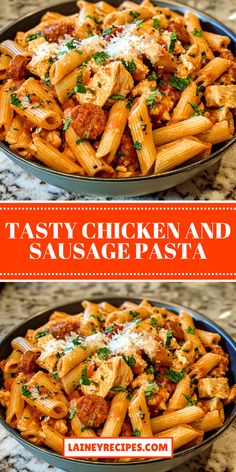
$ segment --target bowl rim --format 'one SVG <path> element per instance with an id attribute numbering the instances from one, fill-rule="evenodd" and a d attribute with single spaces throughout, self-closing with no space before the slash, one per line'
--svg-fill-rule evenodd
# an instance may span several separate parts
<path id="1" fill-rule="evenodd" d="M 205 315 L 189 307 L 157 298 L 150 297 L 145 297 L 141 298 L 133 293 L 133 296 L 123 295 L 125 296 L 113 295 L 112 293 L 108 295 L 101 295 L 100 297 L 92 296 L 87 299 L 98 304 L 101 301 L 108 301 L 112 299 L 114 304 L 117 301 L 128 299 L 133 302 L 142 301 L 144 298 L 153 303 L 165 305 L 170 309 L 175 308 L 179 311 L 184 310 L 190 312 L 195 321 L 195 316 L 204 322 L 207 321 L 216 332 L 222 334 L 222 339 L 227 340 L 234 350 L 236 356 L 236 341 L 220 326 Z M 76 459 L 66 458 L 54 452 L 35 445 L 29 442 L 19 435 L 19 433 L 8 425 L 0 415 L 0 424 L 21 444 L 26 448 L 34 450 L 58 460 L 77 464 L 81 463 L 87 465 L 96 467 L 97 466 L 109 467 L 111 465 L 116 467 L 128 465 L 124 462 L 116 462 L 108 463 L 103 461 L 97 462 L 89 461 L 82 459 Z M 153 463 L 160 463 L 173 460 L 193 452 L 197 453 L 205 446 L 215 441 L 236 419 L 236 410 L 231 417 L 227 419 L 222 426 L 218 429 L 209 437 L 200 443 L 187 448 L 182 451 L 177 451 L 172 459 L 149 459 L 142 461 L 133 461 L 129 463 L 129 466 Z M 9 332 L 0 339 L 0 346 L 16 331 L 30 321 L 43 315 L 48 312 L 62 309 L 64 307 L 81 303 L 83 299 L 76 299 L 48 307 L 27 318 L 18 324 Z"/>
<path id="2" fill-rule="evenodd" d="M 45 167 L 41 164 L 27 159 L 19 155 L 10 149 L 5 143 L 0 141 L 0 149 L 16 161 L 19 161 L 27 167 L 36 169 L 50 175 L 55 175 L 61 178 L 67 178 L 75 181 L 106 182 L 126 182 L 147 181 L 155 179 L 157 180 L 174 176 L 183 173 L 187 173 L 199 167 L 203 164 L 206 164 L 224 152 L 236 142 L 236 130 L 234 135 L 218 149 L 209 156 L 198 161 L 165 172 L 161 174 L 153 174 L 144 176 L 140 176 L 116 178 L 89 176 L 81 176 L 58 171 Z M 189 10 L 196 13 L 209 20 L 213 23 L 213 27 L 217 25 L 222 28 L 228 33 L 232 40 L 236 43 L 236 34 L 227 26 L 208 13 L 203 12 L 199 9 L 173 1 L 161 0 L 160 3 L 165 3 L 167 8 L 173 6 L 182 8 L 186 11 Z M 28 18 L 38 14 L 43 13 L 48 10 L 65 5 L 74 4 L 76 0 L 68 0 L 64 2 L 59 2 L 56 0 L 50 6 L 33 10 L 27 14 L 12 22 L 0 30 L 0 37 L 10 29 Z M 141 1 L 134 0 L 138 3 Z"/>

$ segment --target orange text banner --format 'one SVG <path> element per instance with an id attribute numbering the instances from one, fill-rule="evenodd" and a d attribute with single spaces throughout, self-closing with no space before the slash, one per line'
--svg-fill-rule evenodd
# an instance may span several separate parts
<path id="1" fill-rule="evenodd" d="M 236 205 L 229 203 L 154 203 L 150 202 L 140 203 L 33 203 L 27 204 L 22 202 L 11 204 L 0 204 L 0 233 L 1 237 L 0 252 L 0 280 L 46 280 L 61 279 L 81 280 L 85 279 L 114 280 L 144 279 L 163 280 L 195 280 L 199 279 L 224 280 L 235 280 L 236 270 L 235 258 L 236 236 Z"/>

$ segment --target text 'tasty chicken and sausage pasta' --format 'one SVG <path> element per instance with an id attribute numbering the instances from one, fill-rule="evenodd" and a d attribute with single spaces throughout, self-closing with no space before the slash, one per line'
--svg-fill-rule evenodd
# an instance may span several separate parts
<path id="1" fill-rule="evenodd" d="M 117 178 L 163 173 L 184 163 L 209 156 L 213 145 L 230 139 L 234 132 L 233 110 L 236 106 L 235 64 L 233 55 L 228 48 L 231 38 L 203 30 L 195 13 L 187 12 L 183 16 L 166 8 L 161 8 L 145 0 L 140 5 L 126 0 L 117 8 L 103 1 L 93 4 L 78 0 L 79 13 L 66 17 L 56 12 L 47 12 L 37 26 L 26 32 L 18 32 L 14 41 L 5 39 L 0 45 L 0 77 L 2 81 L 0 101 L 0 138 L 8 143 L 11 150 L 30 160 L 37 160 L 52 169 L 73 174 Z"/>
<path id="2" fill-rule="evenodd" d="M 95 304 L 85 300 L 82 304 L 84 311 L 76 316 L 61 312 L 54 312 L 47 323 L 35 330 L 28 330 L 25 337 L 17 337 L 11 342 L 13 350 L 9 357 L 0 363 L 4 380 L 4 387 L 0 391 L 0 402 L 6 409 L 6 423 L 19 431 L 22 437 L 37 445 L 43 445 L 62 455 L 64 437 L 117 437 L 121 436 L 160 437 L 173 437 L 174 450 L 202 442 L 205 432 L 219 428 L 225 422 L 224 406 L 235 400 L 236 385 L 230 387 L 227 376 L 229 358 L 220 345 L 221 338 L 219 334 L 195 328 L 192 317 L 185 311 L 177 315 L 161 307 L 152 306 L 148 301 L 142 301 L 139 305 L 126 301 L 118 308 L 106 302 Z"/>

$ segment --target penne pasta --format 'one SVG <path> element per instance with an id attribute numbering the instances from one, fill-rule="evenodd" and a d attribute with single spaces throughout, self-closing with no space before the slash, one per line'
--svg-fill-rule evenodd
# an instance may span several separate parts
<path id="1" fill-rule="evenodd" d="M 159 146 L 176 140 L 181 138 L 185 138 L 187 136 L 193 136 L 208 130 L 212 128 L 213 124 L 207 117 L 203 116 L 197 116 L 180 122 L 168 125 L 162 128 L 157 129 L 153 131 L 153 134 L 155 146 Z"/>
<path id="2" fill-rule="evenodd" d="M 189 137 L 180 139 L 167 144 L 160 147 L 157 152 L 154 173 L 159 174 L 170 170 L 184 163 L 194 157 L 204 154 L 208 149 L 206 144 L 202 142 Z"/>
<path id="3" fill-rule="evenodd" d="M 194 421 L 199 420 L 204 417 L 204 411 L 200 408 L 196 406 L 189 406 L 188 408 L 184 408 L 179 410 L 175 410 L 174 412 L 168 412 L 160 416 L 151 419 L 151 425 L 153 433 L 155 433 L 177 426 L 180 424 L 186 424 L 191 423 Z"/>

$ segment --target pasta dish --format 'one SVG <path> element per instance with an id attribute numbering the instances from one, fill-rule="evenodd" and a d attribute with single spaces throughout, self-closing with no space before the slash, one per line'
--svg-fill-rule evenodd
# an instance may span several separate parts
<path id="1" fill-rule="evenodd" d="M 6 422 L 20 433 L 23 438 L 38 446 L 42 445 L 62 455 L 64 437 L 128 437 L 167 437 L 173 437 L 174 450 L 202 442 L 205 434 L 222 426 L 225 420 L 224 407 L 236 398 L 236 384 L 230 388 L 227 376 L 229 357 L 220 345 L 221 337 L 218 333 L 197 329 L 190 314 L 182 311 L 179 315 L 143 300 L 139 305 L 126 300 L 119 308 L 105 301 L 98 304 L 87 301 L 82 302 L 83 311 L 75 316 L 57 310 L 50 317 L 48 322 L 35 330 L 29 329 L 24 337 L 17 337 L 11 341 L 12 351 L 8 358 L 1 361 L 0 366 L 3 374 L 4 386 L 0 391 L 0 403 L 6 410 Z"/>
<path id="2" fill-rule="evenodd" d="M 110 178 L 119 178 L 160 174 L 186 163 L 205 158 L 211 154 L 212 146 L 230 139 L 234 133 L 233 111 L 236 107 L 235 58 L 228 47 L 231 38 L 203 30 L 198 18 L 194 13 L 187 11 L 184 16 L 145 0 L 140 5 L 126 0 L 117 8 L 103 1 L 92 4 L 83 0 L 78 0 L 79 13 L 68 16 L 50 11 L 43 15 L 40 23 L 27 32 L 18 31 L 14 40 L 9 39 L 2 42 L 0 48 L 0 140 L 7 142 L 12 150 L 27 159 L 37 161 L 54 170 L 81 176 L 94 176 Z"/>

